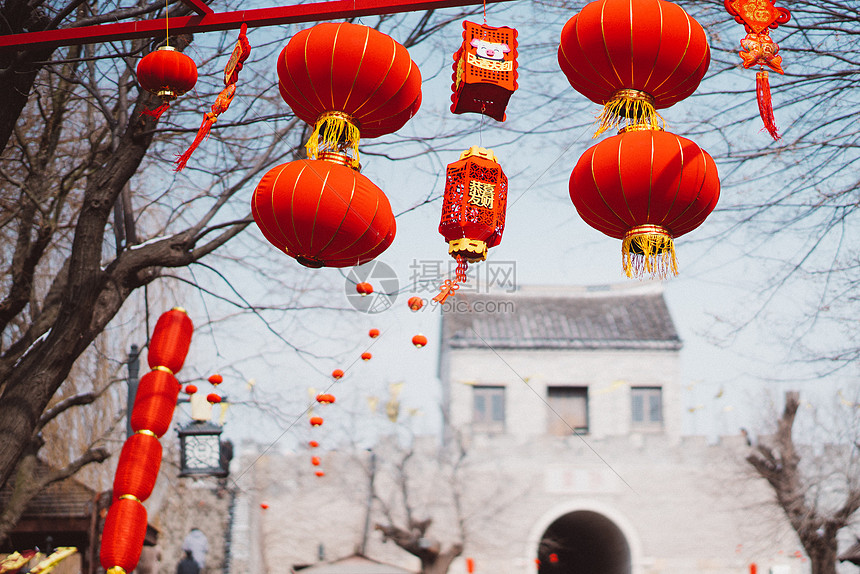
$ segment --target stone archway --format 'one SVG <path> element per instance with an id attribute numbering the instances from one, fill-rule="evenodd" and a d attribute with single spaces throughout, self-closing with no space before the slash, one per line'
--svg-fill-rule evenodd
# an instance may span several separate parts
<path id="1" fill-rule="evenodd" d="M 630 544 L 621 529 L 611 520 L 601 513 L 590 510 L 576 510 L 562 515 L 553 521 L 542 534 L 538 548 L 539 574 L 633 574 Z"/>

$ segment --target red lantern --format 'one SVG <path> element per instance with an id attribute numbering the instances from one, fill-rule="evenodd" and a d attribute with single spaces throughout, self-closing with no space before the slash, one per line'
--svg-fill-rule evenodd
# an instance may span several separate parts
<path id="1" fill-rule="evenodd" d="M 269 508 L 269 505 L 265 503 L 261 503 L 260 505 L 261 509 L 266 510 Z"/>
<path id="2" fill-rule="evenodd" d="M 174 375 L 179 372 L 183 365 L 189 349 L 193 330 L 193 324 L 184 309 L 176 307 L 161 315 L 153 331 L 149 346 L 148 363 L 151 369 L 162 367 L 166 368 Z"/>
<path id="3" fill-rule="evenodd" d="M 465 282 L 468 263 L 482 261 L 486 258 L 488 248 L 493 247 L 501 241 L 504 228 L 508 185 L 507 178 L 491 150 L 474 146 L 461 154 L 460 160 L 448 165 L 439 231 L 449 243 L 448 253 L 458 261 L 456 277 L 457 282 Z M 454 283 L 448 282 L 440 295 L 433 299 L 441 303 L 455 290 Z"/>
<path id="4" fill-rule="evenodd" d="M 418 348 L 424 347 L 427 343 L 427 338 L 423 335 L 419 334 L 412 337 L 412 344 Z"/>
<path id="5" fill-rule="evenodd" d="M 393 241 L 396 229 L 395 219 L 387 198 L 381 190 L 357 171 L 330 161 L 312 160 L 300 160 L 281 165 L 269 171 L 257 186 L 252 199 L 252 211 L 254 219 L 267 240 L 303 265 L 314 268 L 355 266 L 370 261 L 383 252 Z"/>
<path id="6" fill-rule="evenodd" d="M 223 377 L 219 374 L 214 374 L 210 376 L 209 375 L 208 380 L 213 386 L 217 386 L 223 382 Z"/>
<path id="7" fill-rule="evenodd" d="M 467 574 L 473 574 L 474 572 L 475 567 L 475 563 L 473 558 L 470 557 L 466 559 Z"/>
<path id="8" fill-rule="evenodd" d="M 280 54 L 277 65 L 280 94 L 297 116 L 315 128 L 307 144 L 308 157 L 315 158 L 320 151 L 353 149 L 353 165 L 358 165 L 358 137 L 373 138 L 399 130 L 417 111 L 421 102 L 421 74 L 406 49 L 387 35 L 369 27 L 347 23 L 322 23 L 294 35 Z"/>
<path id="9" fill-rule="evenodd" d="M 333 394 L 323 393 L 317 395 L 316 399 L 318 403 L 325 404 L 331 404 L 335 402 L 335 398 Z"/>
<path id="10" fill-rule="evenodd" d="M 371 284 L 366 282 L 360 282 L 356 284 L 356 290 L 360 295 L 365 296 L 374 292 L 373 288 Z"/>
<path id="11" fill-rule="evenodd" d="M 311 448 L 315 448 L 319 447 L 319 443 L 316 441 L 309 441 L 309 443 L 308 443 Z"/>
<path id="12" fill-rule="evenodd" d="M 511 95 L 517 88 L 517 30 L 507 27 L 496 28 L 464 21 L 463 43 L 454 56 L 451 112 L 457 114 L 472 112 L 481 113 L 499 121 L 505 121 L 505 110 Z"/>
<path id="13" fill-rule="evenodd" d="M 113 494 L 116 499 L 123 495 L 130 495 L 141 501 L 146 500 L 151 494 L 156 481 L 162 458 L 162 448 L 157 437 L 143 433 L 136 433 L 127 439 L 121 451 L 113 484 Z"/>
<path id="14" fill-rule="evenodd" d="M 549 559 L 550 563 L 555 564 L 559 562 L 559 558 L 557 554 L 556 553 L 552 553 L 549 555 Z"/>
<path id="15" fill-rule="evenodd" d="M 189 384 L 185 387 L 184 391 L 186 394 L 191 395 L 197 392 L 198 388 L 194 385 L 193 384 Z"/>
<path id="16" fill-rule="evenodd" d="M 316 471 L 315 474 L 317 477 L 321 477 L 320 478 L 325 476 L 325 473 L 322 471 Z"/>
<path id="17" fill-rule="evenodd" d="M 369 330 L 368 334 L 370 338 L 377 338 L 380 334 L 380 333 L 379 329 L 373 328 Z"/>
<path id="18" fill-rule="evenodd" d="M 420 297 L 414 296 L 408 299 L 407 303 L 409 307 L 412 311 L 416 311 L 420 310 L 423 306 L 423 301 Z"/>
<path id="19" fill-rule="evenodd" d="M 143 546 L 147 528 L 147 512 L 141 503 L 132 497 L 115 500 L 111 505 L 105 521 L 100 552 L 100 560 L 102 567 L 106 569 L 108 574 L 122 574 L 132 572 L 138 563 Z"/>
<path id="20" fill-rule="evenodd" d="M 559 65 L 573 87 L 592 101 L 605 106 L 599 120 L 598 134 L 609 128 L 629 122 L 636 124 L 642 123 L 653 129 L 660 127 L 656 110 L 666 108 L 691 95 L 697 88 L 709 65 L 710 51 L 703 28 L 679 6 L 665 0 L 598 0 L 588 4 L 563 27 L 558 54 Z"/>
<path id="21" fill-rule="evenodd" d="M 153 370 L 144 375 L 140 380 L 135 398 L 130 421 L 132 430 L 136 432 L 141 431 L 149 431 L 160 437 L 166 433 L 170 425 L 180 389 L 180 385 L 174 376 L 167 371 Z"/>
<path id="22" fill-rule="evenodd" d="M 609 236 L 622 240 L 622 256 L 624 269 L 628 277 L 649 275 L 659 277 L 678 274 L 673 239 L 691 231 L 700 225 L 714 208 L 719 198 L 720 184 L 716 166 L 710 155 L 690 140 L 667 132 L 645 130 L 627 132 L 609 138 L 588 149 L 579 160 L 570 177 L 570 196 L 580 215 L 586 223 Z"/>
<path id="23" fill-rule="evenodd" d="M 211 393 L 207 395 L 207 401 L 212 404 L 216 404 L 221 402 L 221 398 L 218 394 L 214 393 Z"/>
<path id="24" fill-rule="evenodd" d="M 323 423 L 323 418 L 318 416 L 312 416 L 309 421 L 311 426 L 316 427 L 321 426 Z"/>
<path id="25" fill-rule="evenodd" d="M 311 457 L 311 462 L 313 466 L 318 466 L 321 464 L 321 460 L 320 457 L 316 456 L 312 456 L 314 457 Z"/>
<path id="26" fill-rule="evenodd" d="M 332 377 L 337 380 L 341 379 L 344 375 L 344 372 L 340 369 L 336 369 L 332 371 Z"/>
<path id="27" fill-rule="evenodd" d="M 142 58 L 138 64 L 137 71 L 138 81 L 143 89 L 159 97 L 163 104 L 154 110 L 146 110 L 145 114 L 158 118 L 169 106 L 170 102 L 192 89 L 196 83 L 198 76 L 197 67 L 191 58 L 169 46 L 162 46 L 157 50 L 148 54 Z"/>
<path id="28" fill-rule="evenodd" d="M 372 354 L 368 352 L 365 352 L 361 354 L 361 359 L 364 361 L 368 361 L 372 358 Z"/>

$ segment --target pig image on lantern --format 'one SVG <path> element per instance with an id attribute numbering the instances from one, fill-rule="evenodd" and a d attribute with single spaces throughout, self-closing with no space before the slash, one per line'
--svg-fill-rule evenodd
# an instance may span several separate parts
<path id="1" fill-rule="evenodd" d="M 510 49 L 506 43 L 498 43 L 477 39 L 472 39 L 471 44 L 476 50 L 476 56 L 479 58 L 498 61 L 504 60 L 505 54 L 509 53 Z"/>

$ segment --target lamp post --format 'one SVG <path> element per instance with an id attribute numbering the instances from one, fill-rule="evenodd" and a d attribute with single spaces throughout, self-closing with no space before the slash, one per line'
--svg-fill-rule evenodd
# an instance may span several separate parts
<path id="1" fill-rule="evenodd" d="M 228 471 L 226 457 L 222 456 L 222 450 L 221 435 L 224 428 L 210 421 L 193 420 L 178 429 L 181 450 L 180 477 L 195 476 L 202 476 L 227 477 Z"/>

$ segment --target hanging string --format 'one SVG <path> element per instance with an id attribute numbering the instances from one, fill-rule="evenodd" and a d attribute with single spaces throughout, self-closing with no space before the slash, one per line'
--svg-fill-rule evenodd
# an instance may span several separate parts
<path id="1" fill-rule="evenodd" d="M 486 0 L 484 0 L 483 3 L 483 23 L 486 27 L 487 24 L 486 11 Z"/>
<path id="2" fill-rule="evenodd" d="M 166 46 L 169 47 L 169 0 L 165 0 L 165 11 L 166 33 Z"/>

